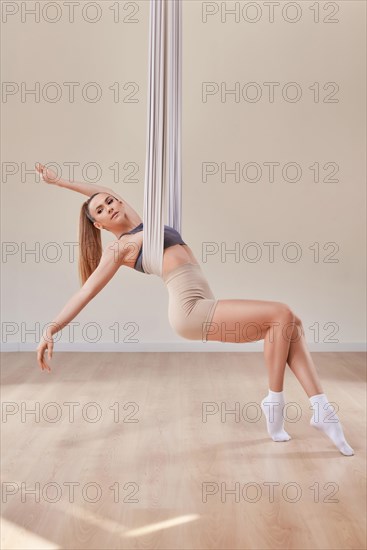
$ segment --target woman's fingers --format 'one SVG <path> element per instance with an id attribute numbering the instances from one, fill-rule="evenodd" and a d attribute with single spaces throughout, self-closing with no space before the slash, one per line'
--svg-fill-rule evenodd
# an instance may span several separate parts
<path id="1" fill-rule="evenodd" d="M 40 358 L 39 358 L 38 362 L 40 366 L 41 370 L 51 371 L 50 367 L 48 365 L 44 359 L 43 357 L 43 353 L 42 353 Z"/>
<path id="2" fill-rule="evenodd" d="M 50 372 L 51 370 L 44 358 L 44 353 L 46 349 L 48 347 L 47 343 L 44 342 L 38 347 L 37 352 L 37 360 L 41 370 L 45 370 Z M 51 354 L 50 356 L 50 351 L 48 348 L 48 354 L 49 360 L 52 356 L 52 347 L 51 350 Z"/>
<path id="3" fill-rule="evenodd" d="M 44 179 L 45 173 L 44 174 L 45 166 L 39 163 L 36 163 L 36 170 L 40 173 L 42 178 Z"/>
<path id="4" fill-rule="evenodd" d="M 58 180 L 57 175 L 54 171 L 39 163 L 36 163 L 36 167 L 37 171 L 41 174 L 42 179 L 47 183 L 52 184 L 56 184 L 57 180 Z"/>
<path id="5" fill-rule="evenodd" d="M 50 360 L 52 359 L 53 349 L 53 342 L 52 342 L 48 344 L 48 359 Z"/>

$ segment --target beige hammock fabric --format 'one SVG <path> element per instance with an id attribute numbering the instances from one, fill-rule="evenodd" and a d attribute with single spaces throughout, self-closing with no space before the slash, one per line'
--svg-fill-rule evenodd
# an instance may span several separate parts
<path id="1" fill-rule="evenodd" d="M 142 265 L 145 273 L 162 276 L 165 215 L 168 206 L 168 224 L 181 234 L 182 153 L 181 149 L 182 95 L 182 9 L 181 0 L 150 0 L 149 64 L 147 109 L 148 113 L 143 221 L 144 225 L 143 238 L 143 258 Z"/>

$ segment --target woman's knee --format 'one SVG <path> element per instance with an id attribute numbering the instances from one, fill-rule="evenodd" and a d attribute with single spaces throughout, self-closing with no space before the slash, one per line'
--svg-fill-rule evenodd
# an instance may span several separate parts
<path id="1" fill-rule="evenodd" d="M 287 304 L 282 304 L 282 313 L 281 313 L 283 321 L 287 327 L 293 327 L 293 331 L 289 329 L 291 333 L 292 331 L 291 338 L 291 342 L 298 341 L 303 334 L 304 334 L 304 330 L 303 326 L 302 321 Z"/>
<path id="2" fill-rule="evenodd" d="M 298 341 L 303 335 L 304 337 L 304 328 L 302 322 L 302 320 L 296 315 L 295 314 L 294 325 L 295 325 L 294 328 L 293 335 L 294 341 Z"/>
<path id="3" fill-rule="evenodd" d="M 278 318 L 281 318 L 283 322 L 292 323 L 293 323 L 297 324 L 296 320 L 297 318 L 300 323 L 300 319 L 296 316 L 294 312 L 288 304 L 282 302 L 278 302 L 277 310 L 277 314 Z"/>
<path id="4" fill-rule="evenodd" d="M 302 320 L 296 315 L 294 315 L 294 324 L 298 327 L 302 327 Z"/>

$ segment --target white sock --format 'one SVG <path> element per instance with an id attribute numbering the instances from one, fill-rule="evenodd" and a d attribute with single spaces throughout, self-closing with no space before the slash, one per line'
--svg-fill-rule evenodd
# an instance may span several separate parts
<path id="1" fill-rule="evenodd" d="M 264 413 L 266 420 L 268 433 L 274 441 L 287 441 L 291 439 L 291 437 L 284 429 L 283 409 L 285 404 L 285 400 L 283 391 L 279 392 L 275 392 L 269 389 L 269 394 L 261 402 L 261 408 Z"/>
<path id="2" fill-rule="evenodd" d="M 313 415 L 310 421 L 310 425 L 325 433 L 333 442 L 342 454 L 348 456 L 355 455 L 353 450 L 346 441 L 341 424 L 337 415 L 334 411 L 334 406 L 329 403 L 326 395 L 323 393 L 310 397 L 311 407 L 314 411 Z"/>

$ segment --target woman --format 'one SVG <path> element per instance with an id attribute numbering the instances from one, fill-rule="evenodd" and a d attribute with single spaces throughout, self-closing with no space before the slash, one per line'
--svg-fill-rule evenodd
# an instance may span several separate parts
<path id="1" fill-rule="evenodd" d="M 169 321 L 176 332 L 185 338 L 238 343 L 260 340 L 264 340 L 264 354 L 268 373 L 269 393 L 260 404 L 265 416 L 269 435 L 275 441 L 287 441 L 292 438 L 284 429 L 283 409 L 285 404 L 283 389 L 285 367 L 287 363 L 306 392 L 314 412 L 309 424 L 328 436 L 344 456 L 352 456 L 354 452 L 345 439 L 339 419 L 324 393 L 314 364 L 306 345 L 302 322 L 286 304 L 274 301 L 235 299 L 216 300 L 191 249 L 174 229 L 165 225 L 163 264 L 162 276 L 169 293 Z M 56 180 L 56 173 L 37 162 L 36 168 L 46 183 L 53 184 L 88 195 L 89 199 L 83 203 L 80 215 L 79 238 L 80 249 L 79 268 L 82 287 L 67 303 L 64 308 L 44 332 L 37 350 L 37 358 L 40 368 L 49 372 L 50 368 L 43 357 L 46 348 L 51 360 L 53 349 L 53 335 L 66 326 L 105 286 L 122 265 L 142 271 L 143 222 L 137 212 L 115 192 L 103 186 Z M 114 234 L 115 240 L 102 251 L 101 236 L 102 228 Z"/>

